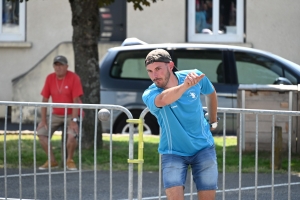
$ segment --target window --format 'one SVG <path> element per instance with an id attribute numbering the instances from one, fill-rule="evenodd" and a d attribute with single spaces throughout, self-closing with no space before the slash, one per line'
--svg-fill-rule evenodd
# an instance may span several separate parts
<path id="1" fill-rule="evenodd" d="M 137 51 L 128 51 L 120 52 L 117 56 L 112 67 L 111 72 L 111 76 L 115 78 L 122 79 L 140 79 L 149 80 L 149 77 L 145 67 L 145 63 L 144 62 L 147 55 L 151 50 L 139 50 Z"/>
<path id="2" fill-rule="evenodd" d="M 235 51 L 236 67 L 237 67 L 238 81 L 239 84 L 273 84 L 278 77 L 284 77 L 283 74 L 284 71 L 282 65 L 276 61 L 263 56 L 258 55 L 250 53 L 236 52 Z"/>
<path id="3" fill-rule="evenodd" d="M 16 1 L 0 0 L 0 7 L 2 11 L 2 13 L 0 17 L 1 22 L 0 25 L 0 41 L 25 41 L 25 4 L 26 6 L 25 0 L 21 3 L 18 1 Z"/>
<path id="4" fill-rule="evenodd" d="M 297 83 L 297 78 L 286 70 L 283 72 L 285 72 L 285 76 L 284 77 L 291 81 L 292 84 L 297 85 L 298 81 Z"/>
<path id="5" fill-rule="evenodd" d="M 231 42 L 243 42 L 244 32 L 244 1 L 242 0 L 188 0 L 188 42 Z"/>
<path id="6" fill-rule="evenodd" d="M 184 70 L 197 69 L 201 71 L 214 83 L 224 83 L 222 65 L 222 52 L 218 50 L 202 50 L 180 49 L 175 50 L 168 50 L 171 55 L 172 59 L 179 70 Z M 149 77 L 145 67 L 144 61 L 146 56 L 151 50 L 141 50 L 137 51 L 132 51 L 120 52 L 117 56 L 112 67 L 111 72 L 111 76 L 115 78 L 128 79 L 140 79 L 149 80 Z"/>
<path id="7" fill-rule="evenodd" d="M 144 60 L 146 59 L 142 58 L 137 58 L 133 59 L 129 58 L 128 60 L 127 58 L 123 64 L 123 66 L 122 71 L 120 75 L 121 78 L 127 78 L 144 79 L 149 79 L 149 77 L 145 67 Z"/>
<path id="8" fill-rule="evenodd" d="M 222 53 L 221 51 L 211 50 L 175 50 L 173 53 L 173 59 L 176 64 L 179 70 L 182 70 L 197 69 L 204 73 L 210 80 L 211 82 L 216 83 L 224 83 L 224 81 L 222 73 L 223 73 L 222 66 Z"/>

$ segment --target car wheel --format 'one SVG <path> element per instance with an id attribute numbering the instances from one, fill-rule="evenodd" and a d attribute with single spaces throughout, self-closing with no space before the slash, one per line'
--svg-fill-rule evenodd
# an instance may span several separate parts
<path id="1" fill-rule="evenodd" d="M 146 124 L 144 124 L 143 127 L 143 131 L 144 135 L 151 135 L 152 133 L 150 127 Z M 130 125 L 128 124 L 126 124 L 123 129 L 122 128 L 121 134 L 129 134 L 129 129 Z M 138 134 L 138 125 L 136 124 L 134 124 L 133 134 L 134 132 L 134 134 Z"/>
<path id="2" fill-rule="evenodd" d="M 149 113 L 145 116 L 144 129 L 143 127 L 144 133 L 144 135 L 158 135 L 159 133 L 159 127 L 156 118 L 150 113 Z M 124 114 L 121 114 L 117 121 L 115 123 L 115 129 L 114 133 L 129 134 L 129 124 L 125 121 L 129 118 Z M 138 119 L 140 115 L 141 111 L 131 111 L 134 119 Z M 134 134 L 137 134 L 138 132 L 138 125 L 136 124 L 134 124 Z"/>

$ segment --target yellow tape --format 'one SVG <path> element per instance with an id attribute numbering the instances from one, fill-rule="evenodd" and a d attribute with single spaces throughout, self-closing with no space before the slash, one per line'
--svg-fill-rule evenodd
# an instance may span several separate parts
<path id="1" fill-rule="evenodd" d="M 132 123 L 139 124 L 144 122 L 144 120 L 142 119 L 127 119 L 126 122 L 128 123 Z"/>
<path id="2" fill-rule="evenodd" d="M 134 163 L 139 164 L 140 163 L 144 163 L 144 160 L 142 159 L 134 159 L 132 160 L 128 159 L 128 163 Z"/>

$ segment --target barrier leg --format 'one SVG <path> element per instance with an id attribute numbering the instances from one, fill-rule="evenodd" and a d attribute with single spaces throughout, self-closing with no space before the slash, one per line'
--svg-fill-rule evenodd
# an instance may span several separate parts
<path id="1" fill-rule="evenodd" d="M 144 159 L 143 158 L 143 151 L 144 147 L 143 136 L 143 126 L 144 120 L 142 119 L 128 119 L 127 122 L 129 123 L 133 123 L 138 124 L 139 137 L 138 146 L 138 159 L 128 159 L 128 163 L 134 163 L 138 164 L 138 199 L 141 200 L 142 198 L 142 176 Z"/>

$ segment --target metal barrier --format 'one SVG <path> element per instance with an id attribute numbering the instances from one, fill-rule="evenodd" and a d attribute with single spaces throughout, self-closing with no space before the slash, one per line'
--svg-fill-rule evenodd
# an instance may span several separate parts
<path id="1" fill-rule="evenodd" d="M 22 110 L 25 107 L 33 107 L 34 113 L 34 124 L 37 124 L 38 120 L 38 109 L 45 107 L 49 109 L 49 124 L 51 123 L 52 117 L 51 111 L 53 107 L 65 108 L 65 117 L 67 108 L 79 108 L 81 114 L 84 109 L 91 109 L 95 110 L 95 114 L 94 119 L 95 123 L 94 132 L 94 166 L 93 175 L 94 191 L 93 193 L 94 197 L 89 197 L 89 199 L 99 199 L 97 192 L 102 186 L 97 187 L 97 146 L 96 142 L 97 140 L 98 110 L 104 108 L 109 109 L 111 114 L 110 117 L 110 121 L 113 121 L 113 111 L 117 110 L 123 112 L 127 115 L 128 119 L 133 119 L 132 115 L 128 109 L 124 107 L 116 105 L 100 104 L 96 105 L 92 104 L 70 104 L 48 103 L 18 102 L 1 101 L 0 106 L 5 106 L 6 112 L 7 114 L 9 105 L 10 106 L 19 107 L 20 114 L 18 147 L 19 161 L 18 171 L 11 172 L 12 170 L 7 168 L 7 160 L 6 153 L 7 155 L 6 138 L 8 133 L 7 129 L 8 117 L 6 114 L 3 133 L 4 136 L 3 147 L 4 160 L 3 158 L 3 176 L 0 170 L 0 187 L 4 190 L 0 189 L 0 199 L 8 199 L 8 189 L 12 187 L 14 192 L 10 192 L 16 199 L 16 194 L 18 194 L 19 199 L 23 199 L 23 190 L 24 186 L 22 180 L 27 177 L 33 177 L 33 190 L 31 195 L 30 193 L 30 198 L 37 199 L 37 193 L 38 189 L 37 180 L 37 176 L 48 176 L 48 181 L 49 187 L 44 189 L 48 189 L 49 192 L 48 199 L 53 199 L 53 193 L 52 188 L 55 188 L 57 183 L 55 184 L 52 183 L 53 176 L 59 175 L 63 175 L 63 195 L 60 195 L 59 199 L 85 199 L 87 197 L 82 198 L 82 194 L 83 178 L 82 174 L 86 172 L 82 170 L 82 162 L 81 164 L 82 156 L 82 120 L 80 120 L 79 127 L 78 154 L 79 160 L 78 171 L 66 171 L 66 167 L 65 165 L 62 171 L 54 171 L 49 168 L 47 172 L 37 172 L 36 161 L 36 126 L 34 126 L 33 155 L 33 171 L 26 169 L 22 169 L 22 156 L 21 152 L 22 134 L 22 119 L 23 121 Z M 112 161 L 113 161 L 112 154 L 112 124 L 110 124 L 110 159 L 109 167 L 110 165 L 109 174 L 109 197 L 102 197 L 105 199 L 113 199 L 113 195 L 112 193 L 113 189 L 112 178 L 113 174 Z M 78 184 L 77 188 L 79 193 L 75 198 L 73 193 L 67 192 L 69 185 L 75 186 L 75 183 L 67 181 L 67 175 L 77 173 L 78 173 Z M 128 199 L 133 199 L 133 163 L 129 163 L 128 168 Z M 128 160 L 133 160 L 134 153 L 133 126 L 130 124 L 130 132 L 128 142 L 129 151 Z M 66 157 L 66 120 L 66 116 L 63 131 L 63 141 L 64 160 Z M 48 159 L 50 156 L 50 137 L 48 137 Z M 15 185 L 17 182 L 20 190 L 16 191 Z M 92 180 L 88 180 L 88 184 L 92 184 Z M 45 194 L 42 199 L 47 199 Z M 14 180 L 18 177 L 18 181 Z M 126 164 L 126 159 L 123 160 Z M 27 180 L 25 184 L 28 184 Z"/>
<path id="2" fill-rule="evenodd" d="M 274 188 L 277 187 L 288 186 L 288 194 L 287 199 L 291 199 L 291 185 L 300 185 L 300 179 L 296 182 L 291 183 L 291 156 L 292 146 L 291 142 L 292 130 L 292 116 L 299 118 L 293 121 L 298 125 L 299 123 L 300 111 L 290 111 L 268 110 L 243 109 L 225 108 L 218 108 L 218 114 L 222 113 L 224 117 L 223 118 L 223 163 L 222 167 L 223 171 L 222 176 L 222 189 L 218 190 L 217 189 L 217 193 L 222 193 L 222 199 L 225 199 L 226 192 L 238 191 L 238 199 L 241 200 L 242 198 L 242 191 L 247 190 L 254 190 L 254 196 L 255 200 L 259 199 L 258 198 L 258 189 L 271 188 L 271 199 L 274 200 Z M 225 168 L 226 164 L 226 114 L 240 114 L 238 133 L 238 138 L 239 142 L 238 146 L 239 154 L 239 167 L 238 178 L 239 187 L 237 188 L 227 189 L 225 181 L 226 181 L 226 172 Z M 258 127 L 259 127 L 258 118 L 259 115 L 271 115 L 271 136 L 272 134 L 271 144 L 272 148 L 271 152 L 271 166 L 272 164 L 271 181 L 272 179 L 271 185 L 258 186 L 258 138 L 259 134 Z M 275 184 L 274 179 L 275 170 L 274 166 L 275 148 L 275 116 L 288 116 L 288 183 Z M 242 153 L 244 149 L 245 143 L 245 128 L 244 128 L 247 123 L 244 118 L 246 114 L 255 115 L 255 179 L 255 185 L 251 187 L 242 187 Z M 162 196 L 161 185 L 162 185 L 161 180 L 161 157 L 160 155 L 159 166 L 159 177 L 158 196 L 155 197 L 155 199 L 159 199 L 166 198 L 166 196 Z M 193 186 L 192 174 L 190 170 L 190 192 L 185 194 L 185 196 L 190 196 L 190 199 L 193 199 L 193 195 L 197 195 L 197 192 L 193 194 Z M 140 115 L 140 119 L 144 119 L 146 114 L 150 111 L 147 107 Z M 141 181 L 139 184 L 143 184 L 142 183 L 142 177 L 138 180 Z M 296 151 L 300 154 L 300 150 L 296 148 Z M 294 141 L 297 142 L 297 133 Z M 296 126 L 296 131 L 298 130 L 298 126 Z M 141 138 L 140 142 L 143 143 L 142 138 Z M 149 197 L 148 199 L 154 199 L 154 198 Z M 140 193 L 139 197 L 143 195 Z M 300 168 L 298 172 L 300 174 Z M 141 176 L 143 174 L 138 174 Z M 300 192 L 299 194 L 295 196 L 299 196 Z"/>
<path id="3" fill-rule="evenodd" d="M 133 119 L 132 115 L 129 110 L 121 106 L 100 104 L 96 105 L 88 104 L 65 104 L 43 103 L 13 102 L 0 102 L 0 106 L 5 106 L 7 111 L 9 106 L 15 106 L 19 107 L 20 111 L 19 135 L 18 144 L 19 164 L 18 169 L 13 172 L 7 166 L 7 159 L 6 155 L 7 151 L 6 143 L 7 129 L 7 117 L 6 115 L 4 126 L 4 133 L 3 152 L 4 156 L 3 165 L 3 175 L 0 174 L 0 189 L 2 185 L 4 186 L 0 190 L 0 199 L 7 199 L 11 198 L 12 190 L 16 191 L 13 197 L 21 199 L 25 198 L 38 199 L 38 192 L 48 192 L 43 199 L 48 199 L 57 198 L 57 193 L 53 197 L 53 193 L 59 191 L 63 193 L 59 197 L 59 199 L 114 199 L 115 186 L 121 185 L 122 179 L 120 179 L 121 174 L 114 172 L 112 163 L 113 159 L 112 154 L 113 149 L 112 140 L 112 123 L 110 125 L 110 143 L 109 147 L 110 151 L 109 160 L 109 178 L 100 185 L 97 179 L 100 173 L 103 179 L 107 172 L 101 174 L 101 170 L 97 169 L 97 122 L 98 124 L 97 114 L 98 110 L 104 108 L 109 109 L 111 114 L 109 122 L 113 121 L 113 111 L 117 110 L 125 113 L 128 117 L 127 123 L 130 123 L 130 133 L 128 137 L 128 189 L 124 191 L 128 192 L 128 199 L 132 200 L 134 195 L 137 195 L 137 199 L 143 199 L 143 166 L 144 162 L 143 153 L 144 148 L 143 133 L 143 123 L 145 116 L 150 110 L 146 109 L 142 112 L 139 119 Z M 300 111 L 293 111 L 261 110 L 222 108 L 218 108 L 218 113 L 223 114 L 223 159 L 222 167 L 223 171 L 221 181 L 222 188 L 218 189 L 216 194 L 222 195 L 223 200 L 228 192 L 238 192 L 238 199 L 242 199 L 242 191 L 249 190 L 254 190 L 254 197 L 251 199 L 258 199 L 258 189 L 271 188 L 271 199 L 274 199 L 274 187 L 287 187 L 287 199 L 291 199 L 291 186 L 300 185 L 300 179 L 292 182 L 291 177 L 292 128 L 292 117 L 299 118 L 294 122 L 299 124 Z M 33 169 L 22 169 L 22 154 L 21 150 L 22 142 L 22 108 L 26 106 L 34 107 L 35 125 L 38 119 L 37 109 L 41 107 L 48 107 L 51 111 L 53 107 L 72 108 L 79 108 L 81 113 L 83 109 L 91 109 L 95 110 L 95 114 L 94 119 L 95 123 L 94 136 L 94 169 L 91 171 L 82 170 L 82 148 L 81 144 L 82 124 L 82 120 L 80 123 L 78 154 L 79 160 L 79 170 L 74 172 L 70 171 L 66 171 L 66 167 L 62 170 L 58 171 L 54 171 L 49 168 L 47 172 L 43 173 L 37 172 L 36 165 L 36 128 L 34 128 L 33 153 Z M 238 187 L 230 188 L 226 187 L 226 156 L 226 114 L 236 114 L 241 116 L 248 115 L 255 115 L 255 144 L 255 182 L 254 186 L 242 186 L 242 170 L 243 146 L 246 139 L 245 129 L 238 127 L 238 140 L 239 160 Z M 263 185 L 258 185 L 258 150 L 259 126 L 258 115 L 271 115 L 272 154 L 271 159 L 272 165 L 271 180 L 271 184 Z M 288 116 L 288 143 L 287 141 L 288 149 L 288 179 L 287 183 L 275 183 L 274 179 L 275 175 L 274 162 L 274 149 L 275 141 L 274 141 L 276 118 L 278 116 Z M 144 199 L 166 199 L 162 192 L 161 159 L 159 160 L 158 185 L 158 194 L 151 197 L 144 197 Z M 138 158 L 134 160 L 134 145 L 133 124 L 138 124 L 139 130 Z M 134 180 L 134 164 L 138 164 L 138 170 L 137 191 L 133 190 Z M 193 192 L 193 188 L 192 174 L 190 174 L 190 191 L 184 195 L 192 199 L 197 193 Z M 48 176 L 48 183 L 45 183 L 44 179 L 38 180 L 46 185 L 50 185 L 47 188 L 37 183 L 37 178 Z M 33 184 L 31 194 L 28 196 L 25 185 L 23 183 L 28 184 Z M 247 123 L 244 117 L 239 117 L 239 125 L 244 128 Z M 82 190 L 83 187 L 94 185 L 93 191 L 87 190 Z M 109 190 L 109 195 L 105 196 L 100 192 L 103 190 Z M 70 174 L 78 174 L 78 178 L 73 176 L 71 180 L 68 179 Z M 53 179 L 60 180 L 62 184 L 57 183 L 53 184 Z M 117 179 L 113 180 L 113 174 L 117 174 Z M 63 133 L 66 137 L 66 124 Z M 122 193 L 121 189 L 119 186 L 117 192 Z M 33 178 L 33 180 L 28 181 L 27 178 Z M 113 181 L 118 184 L 113 186 Z M 87 176 L 92 179 L 86 180 Z M 51 122 L 52 115 L 50 114 L 50 121 Z M 47 143 L 50 144 L 50 137 Z M 15 185 L 19 187 L 17 191 Z M 65 149 L 65 140 L 64 145 L 63 149 Z M 58 189 L 57 187 L 63 187 Z"/>

